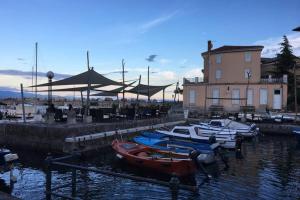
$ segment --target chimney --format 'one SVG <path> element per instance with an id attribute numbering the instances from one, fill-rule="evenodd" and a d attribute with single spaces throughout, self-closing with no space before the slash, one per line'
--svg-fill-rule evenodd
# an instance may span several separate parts
<path id="1" fill-rule="evenodd" d="M 213 47 L 211 40 L 208 40 L 208 52 L 210 52 Z"/>

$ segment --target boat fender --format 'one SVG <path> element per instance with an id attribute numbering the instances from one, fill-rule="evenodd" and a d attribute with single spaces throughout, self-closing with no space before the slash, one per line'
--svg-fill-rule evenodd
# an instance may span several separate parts
<path id="1" fill-rule="evenodd" d="M 5 155 L 4 156 L 4 160 L 7 162 L 11 162 L 17 160 L 18 160 L 18 155 L 16 154 L 9 153 Z"/>

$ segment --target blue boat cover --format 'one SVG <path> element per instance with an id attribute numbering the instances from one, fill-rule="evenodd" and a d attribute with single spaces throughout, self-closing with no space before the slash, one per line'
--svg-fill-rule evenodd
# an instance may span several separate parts
<path id="1" fill-rule="evenodd" d="M 200 152 L 204 153 L 208 153 L 213 151 L 208 143 L 199 143 L 182 141 L 169 139 L 163 139 L 147 137 L 146 137 L 142 135 L 134 138 L 133 139 L 136 143 L 151 147 L 152 148 L 168 151 L 172 151 L 178 153 L 187 153 L 187 154 L 194 150 L 200 151 Z"/>

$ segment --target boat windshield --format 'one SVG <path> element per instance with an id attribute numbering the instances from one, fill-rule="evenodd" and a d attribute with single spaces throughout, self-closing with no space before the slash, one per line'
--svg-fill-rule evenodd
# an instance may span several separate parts
<path id="1" fill-rule="evenodd" d="M 173 133 L 176 133 L 186 135 L 190 135 L 190 133 L 188 129 L 183 129 L 177 128 L 173 130 Z"/>
<path id="2" fill-rule="evenodd" d="M 211 121 L 210 124 L 212 126 L 218 127 L 222 127 L 222 122 L 218 121 Z"/>

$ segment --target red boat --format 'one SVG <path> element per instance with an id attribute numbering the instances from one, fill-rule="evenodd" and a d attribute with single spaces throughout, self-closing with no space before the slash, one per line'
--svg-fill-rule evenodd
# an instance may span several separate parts
<path id="1" fill-rule="evenodd" d="M 117 157 L 125 160 L 130 164 L 141 167 L 147 168 L 167 174 L 174 174 L 179 177 L 188 175 L 192 174 L 196 171 L 196 167 L 193 160 L 190 159 L 189 156 L 177 154 L 170 152 L 166 152 L 154 149 L 138 144 L 131 142 L 122 142 L 115 139 L 112 143 L 112 147 L 116 152 Z"/>

